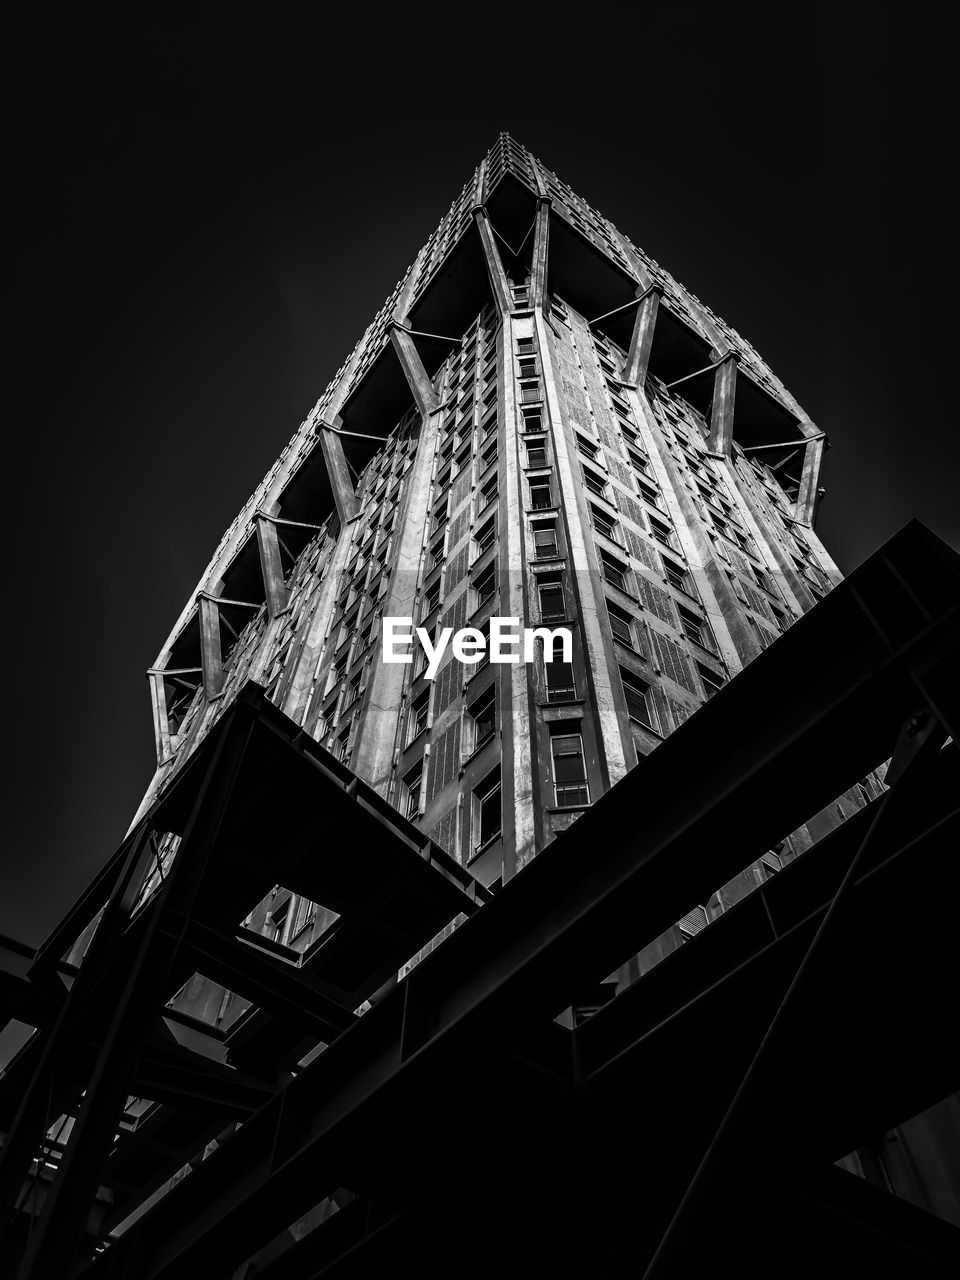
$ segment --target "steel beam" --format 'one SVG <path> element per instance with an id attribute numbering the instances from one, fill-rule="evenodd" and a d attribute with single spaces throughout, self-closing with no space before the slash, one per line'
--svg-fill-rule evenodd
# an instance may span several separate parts
<path id="1" fill-rule="evenodd" d="M 134 966 L 125 979 L 114 1014 L 105 1032 L 76 1123 L 18 1273 L 18 1280 L 41 1280 L 45 1277 L 68 1274 L 77 1252 L 102 1169 L 112 1147 L 119 1119 L 166 985 L 176 949 L 175 939 L 163 943 L 160 931 L 166 909 L 188 913 L 218 833 L 244 755 L 251 727 L 249 711 L 235 705 L 230 712 L 234 732 L 223 733 L 197 797 L 180 849 L 161 892 L 162 900 L 153 911 Z M 56 1037 L 51 1037 L 50 1046 L 56 1053 Z"/>

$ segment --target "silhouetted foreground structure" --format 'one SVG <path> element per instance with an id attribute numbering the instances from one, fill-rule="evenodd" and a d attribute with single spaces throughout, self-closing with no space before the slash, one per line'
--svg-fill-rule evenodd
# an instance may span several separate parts
<path id="1" fill-rule="evenodd" d="M 957 1088 L 954 1025 L 944 1009 L 944 986 L 956 972 L 956 939 L 930 922 L 960 888 L 957 732 L 960 646 L 960 559 L 919 526 L 910 526 L 852 575 L 487 903 L 471 879 L 249 687 L 20 978 L 8 971 L 4 991 L 19 1015 L 44 1029 L 2 1083 L 4 1212 L 21 1205 L 3 1239 L 6 1266 L 26 1247 L 25 1277 L 61 1275 L 106 1242 L 84 1276 L 423 1274 L 433 1266 L 461 1276 L 588 1268 L 603 1274 L 642 1274 L 667 1235 L 650 1275 L 690 1275 L 704 1253 L 739 1276 L 832 1274 L 955 1275 L 958 1229 L 835 1167 L 836 1160 Z M 719 883 L 891 755 L 890 789 L 589 1018 L 560 1016 Z M 298 961 L 234 925 L 281 872 L 286 882 L 341 911 L 344 937 Z M 196 965 L 257 1003 L 256 1015 L 225 1035 L 175 1012 L 168 1003 Z M 468 920 L 360 1019 L 350 1011 L 422 939 L 460 911 Z M 101 923 L 68 995 L 61 956 L 102 907 Z M 37 1169 L 33 1156 L 50 1114 L 76 1114 L 73 1132 Z M 153 832 L 182 837 L 162 882 L 151 881 Z M 142 1216 L 143 1197 L 190 1160 L 191 1172 Z M 328 1048 L 279 1088 L 283 1068 L 319 1040 Z M 144 1095 L 159 1102 L 141 1121 L 124 1104 Z M 693 1183 L 675 1231 L 667 1227 Z M 31 1196 L 43 1205 L 30 1233 Z M 731 740 L 730 719 L 749 729 Z M 719 1128 L 711 1159 L 697 1166 Z"/>

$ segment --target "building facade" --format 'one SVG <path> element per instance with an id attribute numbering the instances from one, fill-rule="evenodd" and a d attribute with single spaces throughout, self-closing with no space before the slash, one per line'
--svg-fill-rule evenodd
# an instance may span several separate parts
<path id="1" fill-rule="evenodd" d="M 508 135 L 501 135 L 310 414 L 230 527 L 149 674 L 159 765 L 143 806 L 160 794 L 247 679 L 263 683 L 274 703 L 490 887 L 505 882 L 829 589 L 840 574 L 813 529 L 824 437 L 751 346 Z M 439 628 L 488 627 L 491 615 L 573 632 L 572 661 L 464 665 L 449 654 L 432 680 L 421 649 L 409 666 L 382 662 L 381 619 L 406 616 L 435 636 Z M 681 924 L 648 957 L 672 948 L 802 849 L 817 832 L 804 827 Z M 302 950 L 328 923 L 322 906 L 292 900 L 280 888 L 254 926 Z M 829 824 L 873 794 L 872 778 L 823 819 Z"/>

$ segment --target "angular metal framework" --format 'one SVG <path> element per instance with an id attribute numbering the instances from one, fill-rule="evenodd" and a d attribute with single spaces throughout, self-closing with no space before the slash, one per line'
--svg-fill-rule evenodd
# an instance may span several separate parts
<path id="1" fill-rule="evenodd" d="M 0 1083 L 6 1137 L 0 1171 L 5 1217 L 5 1260 L 25 1280 L 53 1275 L 231 1277 L 256 1254 L 258 1277 L 421 1275 L 434 1265 L 468 1277 L 588 1267 L 604 1274 L 691 1275 L 704 1259 L 749 1277 L 805 1276 L 827 1258 L 863 1274 L 955 1275 L 960 1231 L 833 1167 L 865 1138 L 930 1105 L 960 1084 L 943 991 L 957 982 L 956 945 L 948 930 L 930 928 L 937 902 L 957 892 L 960 558 L 920 526 L 912 524 L 831 593 L 477 911 L 489 894 L 249 688 L 26 970 L 23 949 L 8 948 L 3 990 L 11 1006 L 42 1028 Z M 888 790 L 664 962 L 586 1018 L 563 1014 L 712 889 L 889 757 Z M 297 963 L 236 924 L 277 876 L 342 913 L 327 942 Z M 234 985 L 253 1001 L 246 1020 L 224 1039 L 171 1013 L 168 1000 L 195 967 Z M 460 913 L 470 918 L 396 986 L 383 982 L 404 954 Z M 52 1173 L 35 1156 L 51 1119 L 65 1110 L 76 1122 Z M 149 834 L 162 829 L 182 837 L 160 883 L 151 877 Z M 102 909 L 84 961 L 64 992 L 62 955 Z M 33 1234 L 26 1229 L 37 1206 L 22 1190 L 32 1163 L 45 1196 Z M 150 1194 L 188 1161 L 191 1171 L 152 1205 Z M 129 1119 L 132 1095 L 157 1100 L 142 1123 Z M 288 1230 L 324 1201 L 312 1230 Z M 320 1042 L 328 1046 L 291 1077 L 290 1068 Z M 116 1207 L 91 1215 L 98 1188 Z"/>

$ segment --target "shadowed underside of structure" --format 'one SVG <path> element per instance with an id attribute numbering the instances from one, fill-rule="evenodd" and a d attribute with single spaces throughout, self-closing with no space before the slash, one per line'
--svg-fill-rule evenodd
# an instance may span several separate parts
<path id="1" fill-rule="evenodd" d="M 806 1276 L 817 1270 L 920 1276 L 954 1275 L 959 1230 L 834 1167 L 846 1153 L 960 1086 L 944 992 L 956 987 L 956 942 L 930 921 L 960 887 L 956 669 L 960 648 L 960 559 L 922 527 L 912 524 L 798 622 L 493 897 L 249 687 L 36 957 L 11 948 L 4 975 L 5 1013 L 39 1028 L 0 1081 L 5 1268 L 24 1277 L 82 1274 L 89 1277 L 421 1275 L 434 1266 L 460 1276 L 541 1272 L 689 1276 L 707 1260 L 744 1276 Z M 588 1019 L 559 1017 L 708 893 L 891 756 L 887 792 Z M 333 909 L 335 924 L 301 959 L 244 933 L 242 919 L 277 880 Z M 167 1004 L 193 972 L 213 978 L 248 998 L 247 1011 L 226 1032 L 173 1012 Z M 459 917 L 466 921 L 398 984 L 390 977 L 422 944 Z M 177 854 L 157 877 L 151 837 L 177 835 Z M 62 958 L 102 912 L 80 968 Z M 66 1139 L 40 1147 L 58 1115 L 67 1117 Z"/>

